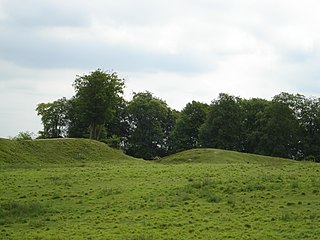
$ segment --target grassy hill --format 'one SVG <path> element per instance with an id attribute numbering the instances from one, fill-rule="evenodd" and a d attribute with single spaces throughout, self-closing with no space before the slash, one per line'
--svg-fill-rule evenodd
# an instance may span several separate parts
<path id="1" fill-rule="evenodd" d="M 131 160 L 134 159 L 122 153 L 121 151 L 110 148 L 106 144 L 88 139 L 50 139 L 26 141 L 17 141 L 5 139 L 0 139 L 0 163 L 5 164 L 17 165 L 22 164 L 37 164 L 58 163 L 62 164 L 71 163 L 76 163 L 98 161 L 120 161 Z"/>
<path id="2" fill-rule="evenodd" d="M 297 162 L 287 159 L 270 157 L 266 156 L 251 154 L 237 152 L 217 149 L 192 149 L 186 151 L 180 152 L 166 157 L 160 160 L 161 163 L 201 163 L 224 164 L 243 164 L 247 163 L 254 164 L 265 164 L 269 165 L 286 164 L 295 163 Z"/>
<path id="3" fill-rule="evenodd" d="M 261 240 L 278 239 L 320 239 L 320 164 L 259 156 L 212 149 L 197 149 L 179 153 L 165 158 L 159 161 L 141 161 L 128 157 L 97 142 L 86 140 L 60 139 L 19 142 L 0 139 L 0 157 L 5 164 L 0 169 L 0 239 L 46 239 L 50 240 L 71 239 L 121 239 L 132 240 L 179 239 L 257 239 Z M 22 162 L 35 164 L 21 164 L 17 167 L 11 168 L 12 163 Z M 46 160 L 53 164 L 45 165 Z"/>

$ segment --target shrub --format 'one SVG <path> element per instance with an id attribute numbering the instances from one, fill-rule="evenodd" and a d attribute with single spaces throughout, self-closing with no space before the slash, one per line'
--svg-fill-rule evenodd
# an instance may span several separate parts
<path id="1" fill-rule="evenodd" d="M 25 131 L 27 132 L 19 132 L 18 135 L 11 139 L 14 140 L 18 140 L 16 141 L 25 140 L 32 140 L 35 135 L 33 132 Z"/>

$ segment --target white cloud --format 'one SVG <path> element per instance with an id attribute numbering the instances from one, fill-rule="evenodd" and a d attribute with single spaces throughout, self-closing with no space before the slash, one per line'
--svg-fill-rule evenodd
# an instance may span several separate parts
<path id="1" fill-rule="evenodd" d="M 36 131 L 34 126 L 39 126 L 39 120 L 34 111 L 35 105 L 41 102 L 52 101 L 63 96 L 69 97 L 73 95 L 72 83 L 76 74 L 83 74 L 98 68 L 116 71 L 127 79 L 127 93 L 148 90 L 167 101 L 171 107 L 180 109 L 188 102 L 195 100 L 209 102 L 223 92 L 243 97 L 260 97 L 269 98 L 282 91 L 297 92 L 308 95 L 320 95 L 319 77 L 320 17 L 318 13 L 320 2 L 315 0 L 280 1 L 274 0 L 253 1 L 249 0 L 194 0 L 188 1 L 178 0 L 148 1 L 144 0 L 130 1 L 126 0 L 110 1 L 94 0 L 90 1 L 80 0 L 49 0 L 45 1 L 37 0 L 20 1 L 14 0 L 0 0 L 0 102 L 0 108 L 6 117 L 0 120 L 0 136 L 14 135 L 19 131 L 27 130 Z M 10 108 L 7 102 L 14 99 L 18 102 Z M 18 121 L 24 116 L 31 116 L 25 121 Z"/>

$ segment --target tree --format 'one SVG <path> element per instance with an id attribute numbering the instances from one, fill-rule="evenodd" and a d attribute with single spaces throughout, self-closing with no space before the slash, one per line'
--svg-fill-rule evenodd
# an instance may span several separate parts
<path id="1" fill-rule="evenodd" d="M 304 95 L 298 94 L 291 94 L 283 92 L 279 94 L 274 96 L 272 100 L 275 102 L 277 102 L 285 104 L 293 111 L 293 113 L 297 120 L 302 120 L 305 111 L 308 111 L 309 107 L 308 107 L 310 102 L 309 101 Z"/>
<path id="2" fill-rule="evenodd" d="M 68 122 L 67 115 L 67 104 L 68 102 L 66 98 L 62 98 L 50 103 L 39 103 L 36 109 L 38 115 L 41 116 L 41 120 L 44 128 L 43 131 L 40 131 L 40 137 L 45 138 L 57 138 L 66 136 Z"/>
<path id="3" fill-rule="evenodd" d="M 130 128 L 128 138 L 126 145 L 126 151 L 129 155 L 146 159 L 152 159 L 157 156 L 164 156 L 168 150 L 167 142 L 170 128 L 168 125 L 171 117 L 171 111 L 165 102 L 155 97 L 149 92 L 143 92 L 139 93 L 135 93 L 131 102 L 129 102 L 127 110 L 129 115 Z"/>
<path id="4" fill-rule="evenodd" d="M 243 151 L 242 124 L 242 117 L 241 108 L 239 103 L 241 99 L 220 92 L 218 100 L 213 101 L 209 109 L 205 123 L 201 127 L 199 136 L 202 147 L 210 147 L 223 149 L 230 150 Z"/>
<path id="5" fill-rule="evenodd" d="M 86 125 L 89 130 L 89 138 L 99 140 L 101 136 L 101 134 L 105 129 L 106 124 L 112 119 L 115 113 L 117 104 L 121 101 L 121 94 L 123 94 L 124 80 L 118 77 L 117 73 L 108 73 L 98 69 L 88 75 L 78 76 L 77 77 L 73 84 L 76 93 L 75 98 L 75 102 L 77 105 L 77 116 L 82 123 Z"/>
<path id="6" fill-rule="evenodd" d="M 309 99 L 308 104 L 308 106 L 304 112 L 303 110 L 302 117 L 303 123 L 302 127 L 303 127 L 305 139 L 304 137 L 303 141 L 304 145 L 303 146 L 305 159 L 316 160 L 314 161 L 320 162 L 320 100 L 319 98 L 315 98 L 313 99 Z"/>
<path id="7" fill-rule="evenodd" d="M 299 123 L 301 133 L 299 137 L 299 144 L 300 154 L 299 158 L 304 159 L 312 159 L 316 161 L 320 161 L 320 98 L 306 98 L 304 95 L 298 94 L 281 93 L 273 98 L 273 101 L 280 102 L 287 105 L 294 113 L 296 118 Z"/>
<path id="8" fill-rule="evenodd" d="M 73 97 L 68 101 L 67 114 L 67 118 L 69 121 L 67 133 L 68 137 L 75 138 L 89 138 L 89 131 L 88 124 L 85 120 L 82 115 L 82 112 L 79 106 L 79 98 Z"/>
<path id="9" fill-rule="evenodd" d="M 299 124 L 297 120 L 294 115 L 294 112 L 285 104 L 278 102 L 272 101 L 265 111 L 261 119 L 262 123 L 261 136 L 260 141 L 257 148 L 257 152 L 261 154 L 280 157 L 291 158 L 297 158 L 299 155 Z"/>
<path id="10" fill-rule="evenodd" d="M 107 119 L 105 124 L 102 128 L 100 135 L 100 140 L 104 142 L 109 142 L 108 138 L 113 138 L 109 140 L 113 142 L 115 138 L 119 139 L 119 148 L 123 143 L 124 139 L 126 138 L 129 127 L 127 112 L 126 113 L 127 102 L 123 98 L 119 98 L 117 103 L 114 107 L 113 113 L 111 117 Z M 68 117 L 69 121 L 68 136 L 75 138 L 90 138 L 90 132 L 88 127 L 88 123 L 84 121 L 81 109 L 79 105 L 79 98 L 74 97 L 69 100 Z"/>
<path id="11" fill-rule="evenodd" d="M 241 101 L 242 120 L 243 138 L 243 147 L 244 147 L 243 151 L 249 153 L 258 153 L 257 151 L 258 145 L 260 141 L 262 128 L 262 122 L 261 120 L 264 114 L 266 108 L 270 103 L 269 101 L 262 99 L 252 98 L 254 99 L 245 100 L 245 99 Z"/>
<path id="12" fill-rule="evenodd" d="M 178 117 L 173 133 L 172 131 L 173 147 L 175 152 L 195 148 L 200 147 L 199 140 L 199 132 L 200 128 L 205 121 L 209 105 L 197 101 L 193 101 L 187 104 L 181 112 Z"/>
<path id="13" fill-rule="evenodd" d="M 116 108 L 112 118 L 107 122 L 105 127 L 106 131 L 102 139 L 100 140 L 108 144 L 109 146 L 117 148 L 123 148 L 128 139 L 129 129 L 130 128 L 129 115 L 127 109 L 128 101 L 127 103 L 124 99 L 120 99 L 120 100 L 116 106 Z"/>

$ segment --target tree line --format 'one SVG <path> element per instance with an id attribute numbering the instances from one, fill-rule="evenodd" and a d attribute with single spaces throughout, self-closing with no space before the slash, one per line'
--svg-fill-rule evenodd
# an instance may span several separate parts
<path id="1" fill-rule="evenodd" d="M 113 147 L 121 148 L 129 155 L 146 159 L 152 159 L 192 148 L 215 148 L 303 160 L 320 161 L 320 98 L 308 98 L 300 94 L 281 93 L 268 100 L 257 98 L 245 99 L 222 93 L 209 104 L 193 101 L 189 103 L 180 111 L 172 110 L 163 99 L 158 98 L 148 91 L 134 93 L 132 101 L 126 101 L 123 97 L 123 90 L 126 83 L 114 72 L 106 72 L 98 69 L 89 74 L 76 77 L 73 86 L 76 94 L 70 99 L 62 98 L 52 102 L 38 104 L 36 110 L 41 119 L 43 126 L 43 130 L 39 132 L 41 138 L 58 138 L 62 137 L 79 138 L 89 138 L 104 142 Z"/>

